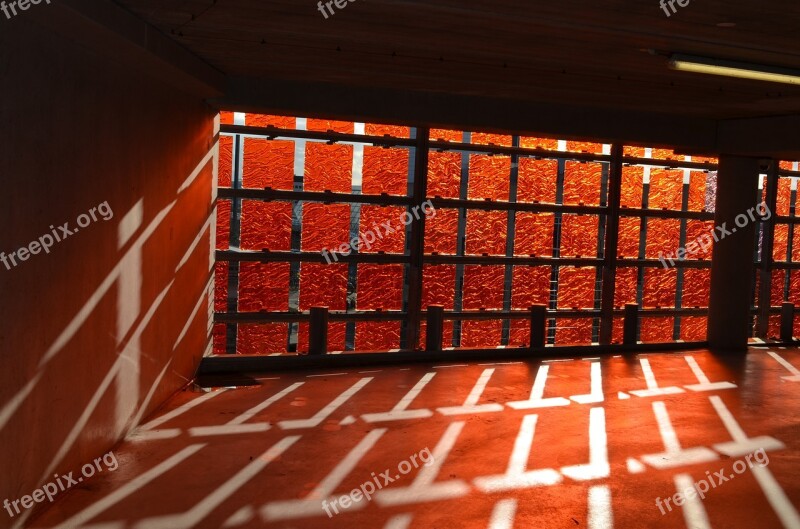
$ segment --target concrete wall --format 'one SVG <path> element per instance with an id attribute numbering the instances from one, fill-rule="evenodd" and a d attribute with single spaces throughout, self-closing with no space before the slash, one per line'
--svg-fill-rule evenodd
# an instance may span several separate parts
<path id="1" fill-rule="evenodd" d="M 128 60 L 98 55 L 103 49 L 83 45 L 76 39 L 57 35 L 23 13 L 11 21 L 0 20 L 0 174 L 3 195 L 0 210 L 0 249 L 9 265 L 0 264 L 0 502 L 28 495 L 57 474 L 75 471 L 112 448 L 128 431 L 189 382 L 209 344 L 213 174 L 215 114 L 201 99 L 145 74 Z M 43 253 L 16 256 L 16 268 L 8 255 L 55 230 L 65 223 L 74 231 L 79 216 L 107 202 L 93 214 L 97 219 Z M 0 528 L 20 522 L 1 510 Z"/>

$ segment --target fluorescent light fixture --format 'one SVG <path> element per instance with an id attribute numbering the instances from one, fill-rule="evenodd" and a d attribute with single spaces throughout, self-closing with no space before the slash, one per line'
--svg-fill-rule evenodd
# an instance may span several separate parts
<path id="1" fill-rule="evenodd" d="M 795 70 L 784 68 L 738 62 L 679 54 L 673 54 L 670 58 L 670 67 L 677 70 L 684 71 L 763 81 L 789 84 L 800 85 L 800 70 Z"/>

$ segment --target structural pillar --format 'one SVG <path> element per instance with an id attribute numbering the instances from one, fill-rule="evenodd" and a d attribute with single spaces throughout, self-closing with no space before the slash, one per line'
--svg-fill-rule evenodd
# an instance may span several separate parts
<path id="1" fill-rule="evenodd" d="M 708 324 L 708 339 L 711 350 L 718 352 L 744 352 L 747 348 L 750 318 L 751 292 L 754 269 L 754 255 L 756 224 L 758 217 L 756 201 L 760 159 L 723 155 L 720 159 L 718 176 L 714 227 L 715 225 Z"/>

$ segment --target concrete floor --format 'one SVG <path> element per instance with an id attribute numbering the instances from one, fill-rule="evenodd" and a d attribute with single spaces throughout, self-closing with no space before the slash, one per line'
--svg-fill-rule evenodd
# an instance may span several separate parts
<path id="1" fill-rule="evenodd" d="M 426 365 L 333 372 L 254 375 L 258 386 L 182 392 L 113 451 L 120 466 L 80 482 L 31 524 L 35 527 L 114 529 L 247 528 L 541 528 L 800 528 L 800 349 L 754 349 L 736 360 L 697 352 L 544 362 L 475 363 L 459 365 Z M 691 493 L 665 500 L 696 482 L 706 499 Z M 348 500 L 331 501 L 360 488 L 347 509 Z M 368 501 L 362 493 L 376 491 Z"/>

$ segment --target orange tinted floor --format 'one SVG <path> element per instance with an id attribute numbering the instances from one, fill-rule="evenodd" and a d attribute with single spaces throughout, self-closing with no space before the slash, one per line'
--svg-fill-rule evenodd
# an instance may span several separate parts
<path id="1" fill-rule="evenodd" d="M 734 360 L 697 352 L 543 362 L 512 362 L 435 365 L 254 376 L 259 386 L 184 392 L 173 399 L 114 452 L 120 466 L 82 481 L 33 523 L 34 527 L 151 528 L 431 528 L 729 528 L 800 528 L 800 351 L 793 349 L 756 349 Z"/>

